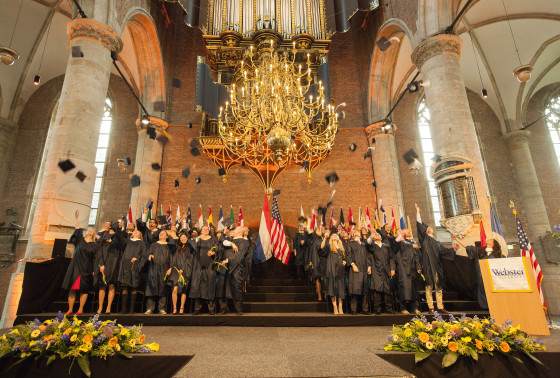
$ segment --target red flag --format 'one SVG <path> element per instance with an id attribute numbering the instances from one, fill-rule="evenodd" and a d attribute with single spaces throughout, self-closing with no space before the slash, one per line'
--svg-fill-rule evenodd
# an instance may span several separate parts
<path id="1" fill-rule="evenodd" d="M 239 226 L 243 227 L 244 225 L 243 215 L 241 205 L 239 208 L 238 222 L 237 226 Z"/>
<path id="2" fill-rule="evenodd" d="M 275 194 L 273 197 L 272 212 L 271 236 L 271 240 L 273 247 L 273 253 L 276 258 L 280 260 L 283 264 L 287 265 L 290 257 L 291 252 L 288 245 L 285 235 L 283 226 L 281 220 L 279 209 L 277 201 Z"/>
<path id="3" fill-rule="evenodd" d="M 392 223 L 391 229 L 394 235 L 395 234 L 396 234 L 397 227 L 396 222 L 394 215 L 394 211 L 392 205 L 391 207 L 391 211 L 393 220 Z"/>
<path id="4" fill-rule="evenodd" d="M 368 206 L 366 204 L 366 227 L 370 228 L 371 226 L 371 221 L 370 217 L 369 210 Z"/>
<path id="5" fill-rule="evenodd" d="M 132 214 L 131 204 L 129 204 L 129 209 L 128 213 L 127 218 L 128 223 L 133 223 L 133 219 Z"/>
<path id="6" fill-rule="evenodd" d="M 331 212 L 330 223 L 330 227 L 328 228 L 332 229 L 333 225 L 333 209 L 331 206 Z"/>
<path id="7" fill-rule="evenodd" d="M 198 221 L 199 229 L 202 229 L 203 225 L 204 225 L 202 209 L 201 204 L 199 204 L 199 210 Z"/>
<path id="8" fill-rule="evenodd" d="M 316 209 L 312 208 L 312 219 L 310 227 L 311 231 L 312 230 L 315 228 L 316 224 L 316 217 L 315 210 Z"/>
<path id="9" fill-rule="evenodd" d="M 487 244 L 486 243 L 486 239 L 487 237 L 484 228 L 482 220 L 480 223 L 480 235 L 481 247 L 484 248 L 485 248 Z"/>
<path id="10" fill-rule="evenodd" d="M 349 209 L 348 224 L 349 224 L 348 228 L 348 232 L 350 232 L 353 228 L 355 226 L 350 225 L 351 221 L 352 223 L 354 222 L 353 219 L 351 207 L 349 204 Z"/>

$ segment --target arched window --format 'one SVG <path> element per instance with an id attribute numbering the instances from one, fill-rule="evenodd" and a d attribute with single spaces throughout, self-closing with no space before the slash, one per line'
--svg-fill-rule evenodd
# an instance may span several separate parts
<path id="1" fill-rule="evenodd" d="M 101 124 L 100 131 L 95 160 L 95 164 L 97 171 L 94 187 L 94 191 L 91 206 L 91 210 L 88 224 L 93 227 L 96 225 L 100 198 L 105 170 L 111 128 L 113 117 L 112 101 L 107 97 L 105 104 L 104 112 Z"/>
<path id="2" fill-rule="evenodd" d="M 440 227 L 441 214 L 437 190 L 434 181 L 430 175 L 430 167 L 433 161 L 434 153 L 432 139 L 430 129 L 430 114 L 425 99 L 422 99 L 419 104 L 418 109 L 418 124 L 426 172 L 426 174 L 429 186 L 429 190 L 434 216 L 435 223 L 437 227 Z"/>
<path id="3" fill-rule="evenodd" d="M 551 99 L 548 103 L 545 110 L 545 114 L 547 114 L 546 123 L 548 127 L 555 151 L 556 156 L 560 164 L 560 95 Z"/>

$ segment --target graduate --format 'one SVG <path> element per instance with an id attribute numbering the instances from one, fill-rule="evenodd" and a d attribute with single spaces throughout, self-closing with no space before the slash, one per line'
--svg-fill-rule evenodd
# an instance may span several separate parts
<path id="1" fill-rule="evenodd" d="M 305 226 L 302 222 L 301 218 L 298 228 L 298 231 L 295 235 L 293 239 L 293 250 L 295 257 L 294 265 L 296 266 L 297 278 L 302 279 L 304 278 L 303 271 L 309 247 L 308 239 L 305 233 Z"/>
<path id="2" fill-rule="evenodd" d="M 411 231 L 407 229 L 397 232 L 397 237 L 388 237 L 391 243 L 391 247 L 395 254 L 394 258 L 396 263 L 398 278 L 398 291 L 401 313 L 406 314 L 413 312 L 417 314 L 422 314 L 418 308 L 418 292 L 416 282 L 417 277 L 421 274 L 421 267 L 420 254 L 415 251 L 420 246 L 413 241 Z"/>
<path id="3" fill-rule="evenodd" d="M 145 263 L 148 267 L 148 273 L 145 292 L 147 299 L 147 310 L 144 314 L 151 314 L 155 312 L 155 298 L 158 297 L 158 310 L 161 315 L 166 315 L 167 286 L 164 280 L 171 274 L 170 263 L 170 256 L 171 254 L 170 247 L 167 241 L 168 237 L 167 231 L 163 230 L 159 234 L 159 240 L 148 247 L 147 254 L 148 257 Z"/>
<path id="4" fill-rule="evenodd" d="M 369 313 L 368 304 L 369 283 L 368 276 L 372 272 L 369 258 L 365 243 L 362 242 L 360 232 L 355 228 L 351 233 L 352 238 L 348 244 L 348 262 L 351 268 L 349 272 L 349 293 L 351 296 L 351 311 L 353 315 L 356 315 L 358 310 L 358 299 L 361 298 L 361 313 Z"/>
<path id="5" fill-rule="evenodd" d="M 377 315 L 381 314 L 382 308 L 382 304 L 385 308 L 385 312 L 392 314 L 392 302 L 390 286 L 390 279 L 395 276 L 396 267 L 391 246 L 382 242 L 382 238 L 379 233 L 372 229 L 370 238 L 368 238 L 368 247 L 370 251 L 370 266 L 372 266 L 372 273 L 369 282 L 369 287 L 373 294 L 373 306 L 374 310 Z"/>
<path id="6" fill-rule="evenodd" d="M 100 291 L 98 293 L 99 305 L 97 313 L 102 313 L 105 296 L 107 293 L 107 305 L 105 313 L 110 315 L 112 303 L 115 295 L 115 288 L 117 284 L 119 271 L 124 243 L 121 232 L 118 226 L 114 225 L 107 231 L 101 233 L 100 241 L 98 241 L 99 247 L 96 254 L 94 269 L 95 269 L 94 282 Z"/>
<path id="7" fill-rule="evenodd" d="M 218 242 L 216 249 L 215 263 L 214 261 L 213 263 L 216 270 L 216 289 L 215 296 L 219 306 L 218 310 L 221 314 L 225 314 L 229 313 L 229 309 L 226 297 L 225 298 L 226 288 L 226 277 L 225 277 L 227 270 L 225 266 L 219 266 L 224 259 L 224 249 L 223 242 L 226 240 L 232 241 L 232 236 L 228 236 L 222 235 L 220 238 L 217 238 Z M 232 227 L 233 222 L 229 219 L 224 219 L 224 225 L 228 231 L 228 235 L 229 235 L 229 228 Z"/>
<path id="8" fill-rule="evenodd" d="M 312 279 L 315 283 L 318 300 L 320 303 L 323 300 L 322 295 L 322 291 L 321 282 L 324 275 L 324 258 L 319 255 L 320 246 L 323 239 L 324 229 L 322 226 L 318 226 L 313 234 L 309 229 L 308 232 L 310 233 L 309 240 L 309 257 L 307 265 L 311 264 Z"/>
<path id="9" fill-rule="evenodd" d="M 131 236 L 126 242 L 126 245 L 122 257 L 117 280 L 120 286 L 122 286 L 121 297 L 121 313 L 127 313 L 127 303 L 129 291 L 130 291 L 130 305 L 128 309 L 128 313 L 134 313 L 134 305 L 136 301 L 137 292 L 140 282 L 140 272 L 145 262 L 146 254 L 146 247 L 140 231 L 134 231 Z"/>
<path id="10" fill-rule="evenodd" d="M 417 225 L 418 239 L 421 246 L 422 258 L 422 270 L 425 281 L 425 288 L 426 298 L 430 314 L 433 314 L 434 310 L 432 291 L 435 288 L 437 308 L 438 313 L 448 314 L 443 305 L 443 296 L 442 292 L 443 286 L 443 268 L 441 258 L 445 258 L 449 260 L 454 260 L 455 252 L 453 248 L 446 248 L 438 241 L 434 237 L 433 229 L 422 222 L 420 214 L 420 208 L 416 203 L 415 205 L 417 212 Z"/>
<path id="11" fill-rule="evenodd" d="M 246 289 L 246 282 L 250 281 L 252 274 L 253 257 L 253 253 L 256 248 L 256 244 L 252 236 L 249 231 L 249 228 L 246 226 L 244 226 L 243 231 L 243 236 L 249 243 L 249 249 L 245 259 L 245 270 L 244 281 L 245 281 L 244 288 L 244 292 Z"/>
<path id="12" fill-rule="evenodd" d="M 84 238 L 83 231 L 79 226 L 79 211 L 75 211 L 75 230 L 68 242 L 75 245 L 75 250 L 63 281 L 62 286 L 64 289 L 69 290 L 68 301 L 69 309 L 66 315 L 71 315 L 73 311 L 77 291 L 80 292 L 79 308 L 75 315 L 83 314 L 85 304 L 87 300 L 88 292 L 92 290 L 93 286 L 93 262 L 96 250 L 98 246 L 95 242 L 95 233 L 93 229 L 89 229 Z"/>
<path id="13" fill-rule="evenodd" d="M 180 296 L 180 305 L 179 314 L 183 314 L 186 297 L 191 279 L 193 263 L 193 251 L 188 241 L 188 237 L 182 233 L 179 238 L 175 251 L 171 259 L 171 273 L 169 277 L 168 284 L 172 289 L 173 315 L 177 314 L 177 308 L 178 296 Z"/>
<path id="14" fill-rule="evenodd" d="M 146 207 L 143 212 L 141 218 L 137 219 L 136 224 L 137 224 L 137 228 L 143 235 L 143 239 L 145 243 L 147 248 L 152 244 L 159 240 L 159 231 L 156 219 L 151 219 L 146 225 L 147 215 L 150 208 Z"/>
<path id="15" fill-rule="evenodd" d="M 342 242 L 336 233 L 332 233 L 321 242 L 321 253 L 325 258 L 326 263 L 325 274 L 325 283 L 327 294 L 331 299 L 333 306 L 333 311 L 335 315 L 344 314 L 343 309 L 343 299 L 345 295 L 346 285 L 346 270 L 347 260 L 345 249 Z"/>
<path id="16" fill-rule="evenodd" d="M 189 297 L 195 299 L 195 307 L 193 315 L 200 315 L 204 303 L 207 303 L 209 314 L 214 315 L 216 310 L 215 306 L 216 282 L 216 264 L 213 263 L 217 261 L 218 243 L 217 239 L 209 235 L 209 226 L 203 226 L 201 230 L 201 235 L 189 241 L 193 249 L 194 253 L 191 287 Z"/>
<path id="17" fill-rule="evenodd" d="M 220 266 L 226 267 L 225 280 L 226 294 L 226 298 L 233 300 L 237 315 L 243 315 L 243 282 L 246 258 L 251 248 L 250 241 L 243 237 L 244 227 L 239 226 L 234 229 L 232 240 L 224 240 L 223 243 L 224 248 L 223 259 Z"/>

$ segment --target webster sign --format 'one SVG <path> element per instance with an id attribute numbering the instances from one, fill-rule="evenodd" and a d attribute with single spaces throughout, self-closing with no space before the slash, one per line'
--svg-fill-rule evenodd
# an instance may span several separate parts
<path id="1" fill-rule="evenodd" d="M 523 257 L 514 257 L 508 258 L 488 259 L 487 262 L 490 275 L 493 292 L 532 292 L 532 290 L 527 273 L 527 269 Z"/>

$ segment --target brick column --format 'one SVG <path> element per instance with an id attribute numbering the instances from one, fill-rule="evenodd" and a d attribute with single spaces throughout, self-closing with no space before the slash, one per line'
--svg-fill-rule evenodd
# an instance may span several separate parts
<path id="1" fill-rule="evenodd" d="M 55 237 L 68 239 L 74 228 L 74 212 L 80 210 L 80 226 L 87 228 L 96 170 L 94 163 L 100 128 L 112 65 L 110 52 L 122 50 L 122 42 L 117 34 L 107 26 L 92 19 L 75 19 L 68 24 L 67 30 L 72 47 L 80 47 L 83 57 L 69 58 L 58 109 L 53 127 L 51 146 L 44 162 L 45 166 L 44 173 L 41 179 L 41 192 L 38 197 L 36 209 L 32 219 L 32 225 L 25 258 L 19 265 L 12 278 L 5 304 L 0 328 L 10 326 L 13 322 L 21 293 L 25 261 L 34 260 L 42 260 L 50 258 Z M 70 158 L 77 167 L 64 174 L 58 167 L 59 160 Z M 82 183 L 75 176 L 79 170 L 89 177 Z"/>
<path id="2" fill-rule="evenodd" d="M 489 209 L 487 200 L 488 186 L 474 124 L 468 102 L 459 60 L 462 44 L 461 39 L 455 35 L 437 35 L 423 40 L 414 50 L 412 56 L 413 61 L 420 71 L 423 81 L 428 84 L 424 88 L 426 100 L 430 113 L 434 149 L 435 153 L 445 157 L 449 155 L 460 155 L 470 160 L 474 163 L 472 171 L 479 207 L 482 213 L 485 225 L 490 225 Z M 473 227 L 470 233 L 474 237 L 478 231 L 478 227 Z"/>
<path id="3" fill-rule="evenodd" d="M 8 175 L 9 163 L 10 163 L 16 137 L 19 127 L 17 123 L 5 118 L 0 118 L 0 197 L 2 197 L 4 192 L 6 180 Z M 6 209 L 0 209 L 2 213 Z"/>

